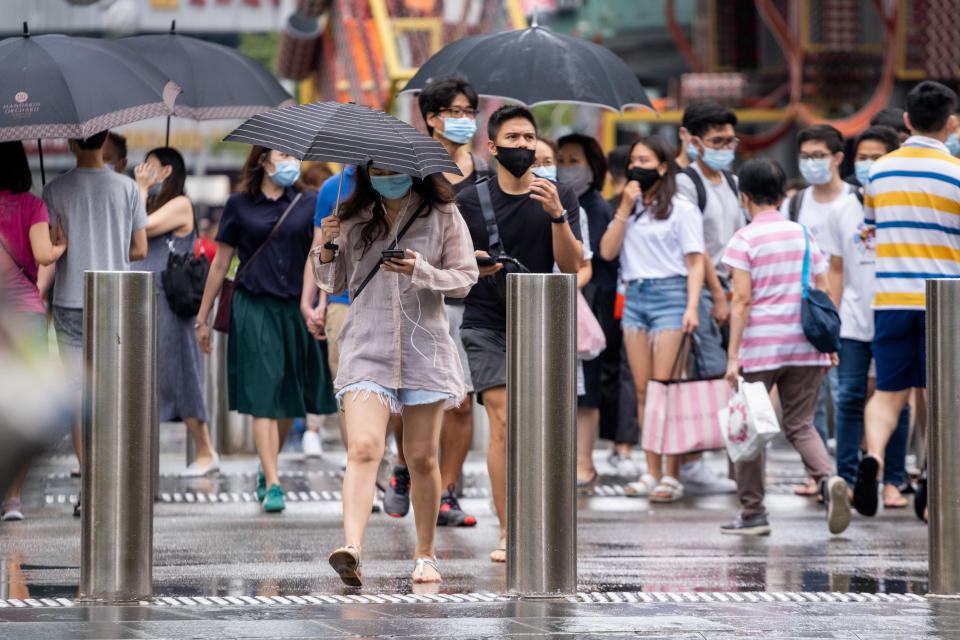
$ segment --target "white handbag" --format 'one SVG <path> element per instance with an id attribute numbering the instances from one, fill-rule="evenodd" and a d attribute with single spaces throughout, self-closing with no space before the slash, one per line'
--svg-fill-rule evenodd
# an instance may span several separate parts
<path id="1" fill-rule="evenodd" d="M 780 432 L 778 420 L 765 386 L 762 382 L 747 383 L 740 377 L 737 390 L 726 407 L 718 412 L 721 429 L 730 459 L 734 462 L 752 460 L 763 451 L 765 444 Z"/>

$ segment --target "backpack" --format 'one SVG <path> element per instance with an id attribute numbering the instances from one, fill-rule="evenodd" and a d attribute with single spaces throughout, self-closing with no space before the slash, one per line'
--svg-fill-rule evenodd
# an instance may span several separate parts
<path id="1" fill-rule="evenodd" d="M 788 219 L 793 222 L 798 222 L 799 214 L 806 189 L 805 188 L 792 195 L 788 202 Z M 853 192 L 862 206 L 864 203 L 864 196 L 860 189 L 854 188 Z"/>
<path id="2" fill-rule="evenodd" d="M 700 175 L 693 166 L 688 166 L 680 172 L 686 175 L 690 178 L 694 185 L 697 193 L 697 204 L 702 214 L 706 206 L 706 192 L 704 183 Z M 728 184 L 735 195 L 739 198 L 739 190 L 732 172 L 723 169 L 722 173 Z"/>

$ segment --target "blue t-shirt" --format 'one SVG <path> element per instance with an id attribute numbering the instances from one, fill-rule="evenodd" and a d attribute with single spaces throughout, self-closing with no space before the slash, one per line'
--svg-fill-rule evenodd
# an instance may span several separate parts
<path id="1" fill-rule="evenodd" d="M 323 219 L 332 214 L 337 201 L 340 177 L 339 173 L 325 180 L 318 193 L 314 219 L 315 226 L 319 227 Z M 341 202 L 348 198 L 352 193 L 355 186 L 356 165 L 348 165 L 343 172 L 343 184 L 340 193 Z M 327 301 L 345 304 L 349 304 L 349 294 L 346 292 L 339 296 L 330 296 Z"/>

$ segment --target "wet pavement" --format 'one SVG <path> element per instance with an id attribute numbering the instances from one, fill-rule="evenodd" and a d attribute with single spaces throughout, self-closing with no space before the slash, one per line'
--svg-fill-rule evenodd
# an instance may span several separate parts
<path id="1" fill-rule="evenodd" d="M 676 504 L 656 505 L 622 496 L 623 479 L 611 475 L 602 451 L 595 455 L 602 479 L 594 495 L 581 498 L 578 527 L 579 598 L 553 603 L 507 601 L 504 568 L 486 558 L 498 540 L 482 456 L 470 454 L 462 506 L 480 520 L 476 528 L 438 530 L 437 550 L 444 583 L 431 589 L 412 585 L 413 514 L 401 520 L 373 513 L 365 544 L 363 590 L 346 589 L 325 562 L 330 551 L 342 543 L 339 494 L 343 452 L 332 451 L 319 460 L 305 460 L 298 452 L 281 455 L 281 479 L 287 494 L 287 511 L 276 516 L 262 513 L 252 494 L 256 461 L 252 456 L 231 457 L 217 477 L 185 481 L 176 475 L 183 467 L 182 441 L 166 435 L 161 463 L 160 500 L 155 506 L 154 593 L 158 598 L 147 606 L 89 607 L 74 603 L 79 576 L 79 520 L 70 516 L 80 480 L 68 476 L 73 459 L 67 455 L 47 456 L 29 474 L 24 497 L 25 522 L 0 522 L 0 638 L 50 637 L 529 637 L 736 637 L 960 637 L 960 603 L 923 598 L 927 589 L 927 530 L 910 509 L 889 510 L 870 520 L 858 516 L 840 537 L 828 534 L 822 508 L 812 499 L 792 496 L 792 487 L 804 479 L 797 455 L 780 445 L 768 457 L 768 505 L 773 532 L 769 538 L 722 536 L 718 527 L 736 514 L 735 496 L 687 497 Z M 708 461 L 718 472 L 726 469 L 724 459 L 715 454 Z"/>

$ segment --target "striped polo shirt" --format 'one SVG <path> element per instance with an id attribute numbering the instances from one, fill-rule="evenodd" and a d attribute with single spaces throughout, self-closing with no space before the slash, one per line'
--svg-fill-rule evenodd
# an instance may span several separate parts
<path id="1" fill-rule="evenodd" d="M 865 223 L 876 226 L 876 290 L 873 302 L 873 309 L 925 309 L 925 280 L 931 278 L 960 278 L 960 160 L 951 156 L 942 142 L 923 136 L 912 136 L 898 149 L 877 160 L 871 170 L 864 200 Z"/>
<path id="2" fill-rule="evenodd" d="M 790 366 L 829 366 L 829 356 L 816 350 L 804 335 L 801 322 L 802 270 L 806 244 L 804 227 L 786 219 L 776 210 L 771 209 L 758 214 L 749 225 L 739 230 L 730 241 L 722 260 L 730 268 L 746 271 L 750 274 L 752 287 L 751 296 L 752 306 L 739 351 L 739 360 L 743 372 L 773 370 Z M 826 271 L 827 265 L 813 238 L 808 234 L 810 243 L 811 277 Z"/>

